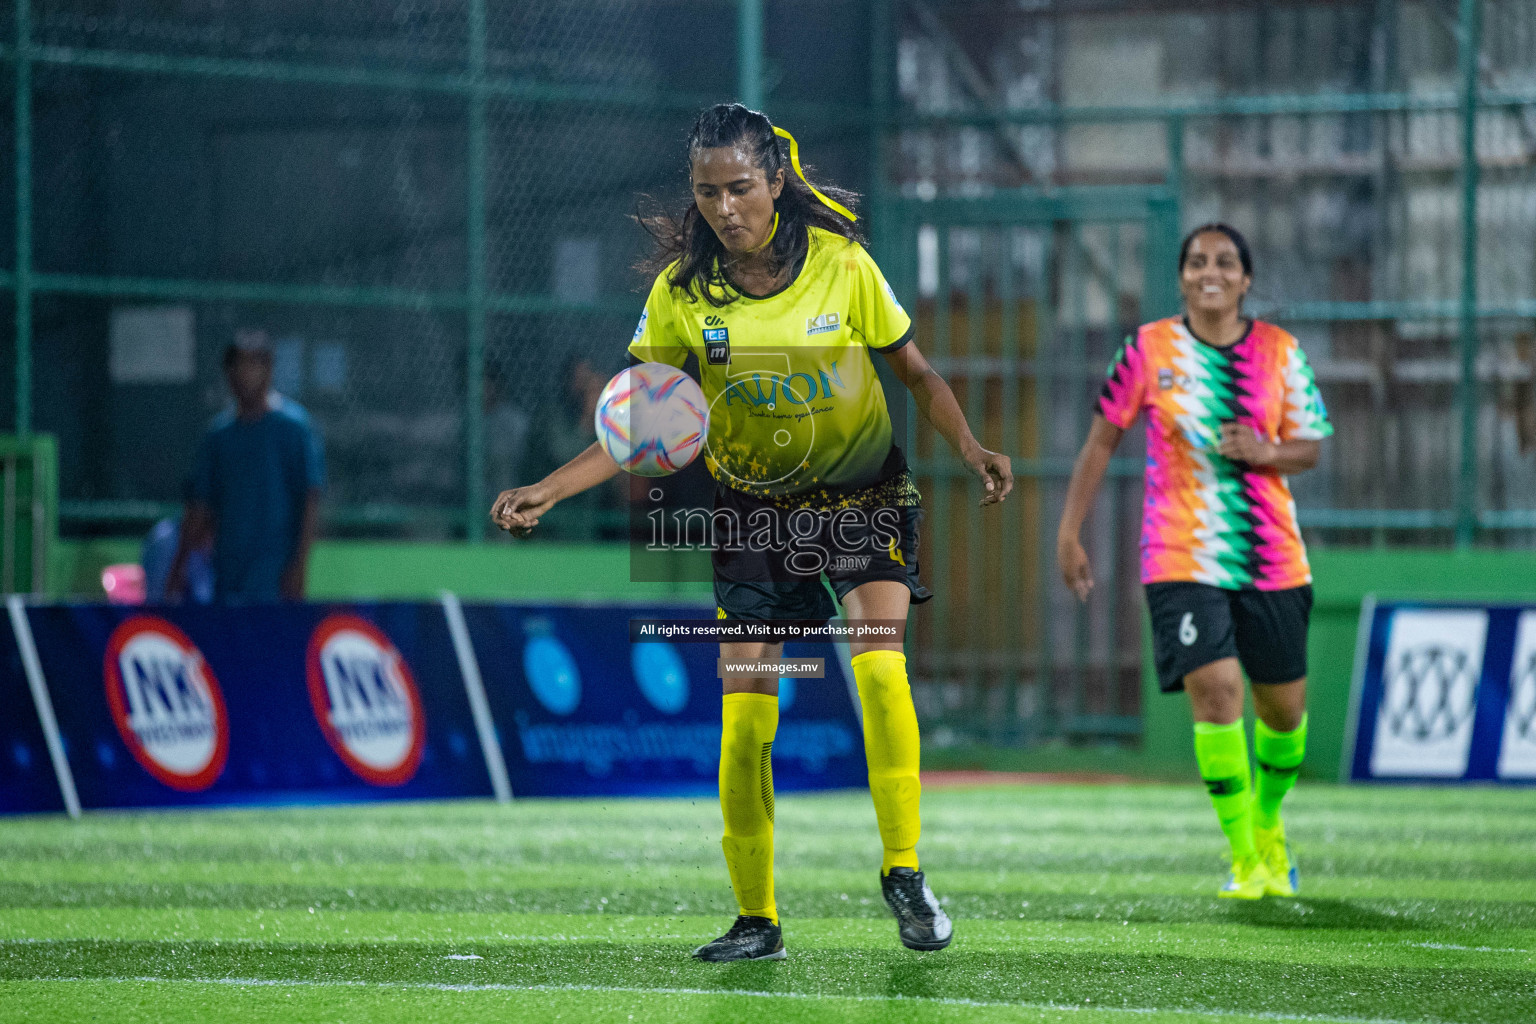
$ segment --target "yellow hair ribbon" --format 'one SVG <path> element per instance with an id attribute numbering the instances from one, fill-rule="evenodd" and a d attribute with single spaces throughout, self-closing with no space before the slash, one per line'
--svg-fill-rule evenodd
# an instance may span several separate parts
<path id="1" fill-rule="evenodd" d="M 764 241 L 757 246 L 748 251 L 748 255 L 754 254 L 764 249 L 770 245 L 774 238 L 779 224 L 779 213 L 775 211 L 773 220 L 770 231 Z"/>
<path id="2" fill-rule="evenodd" d="M 845 207 L 831 199 L 816 188 L 808 180 L 802 169 L 798 153 L 798 143 L 790 133 L 782 128 L 776 126 L 772 129 L 776 135 L 789 141 L 791 163 L 795 172 L 812 192 L 822 203 L 851 221 L 857 221 L 855 214 Z"/>

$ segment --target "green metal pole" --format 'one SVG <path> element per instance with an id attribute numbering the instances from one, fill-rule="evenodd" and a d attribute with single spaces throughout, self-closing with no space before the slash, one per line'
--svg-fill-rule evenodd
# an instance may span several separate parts
<path id="1" fill-rule="evenodd" d="M 1168 121 L 1166 126 L 1167 134 L 1168 166 L 1165 182 L 1176 208 L 1181 204 L 1185 173 L 1184 139 L 1185 133 L 1185 118 L 1173 115 Z"/>
<path id="2" fill-rule="evenodd" d="M 1064 264 L 1064 305 L 1070 302 L 1071 327 L 1066 333 L 1067 348 L 1063 378 L 1075 428 L 1072 436 L 1086 438 L 1092 416 L 1083 379 L 1086 362 L 1087 297 L 1086 288 L 1089 265 L 1082 224 L 1069 223 Z M 1070 710 L 1065 731 L 1069 733 L 1082 731 L 1081 721 L 1087 710 L 1086 694 L 1091 622 L 1085 602 L 1072 601 L 1073 635 Z M 1092 545 L 1093 526 L 1091 520 L 1085 524 Z"/>
<path id="3" fill-rule="evenodd" d="M 1173 264 L 1181 231 L 1181 207 L 1185 176 L 1185 162 L 1184 144 L 1186 121 L 1183 117 L 1175 116 L 1167 121 L 1168 168 L 1165 181 L 1171 200 L 1171 207 L 1164 208 L 1148 219 L 1148 233 L 1156 231 L 1159 236 L 1155 243 L 1149 237 L 1147 251 L 1157 255 L 1157 264 L 1149 269 L 1151 275 L 1144 286 L 1144 303 L 1152 306 L 1155 318 L 1178 314 L 1181 304 L 1177 281 L 1177 272 Z"/>
<path id="4" fill-rule="evenodd" d="M 1055 656 L 1052 590 L 1055 544 L 1048 523 L 1051 500 L 1051 481 L 1043 465 L 1049 452 L 1054 420 L 1056 389 L 1056 312 L 1052 304 L 1055 293 L 1053 286 L 1060 260 L 1054 222 L 1048 222 L 1041 226 L 1044 248 L 1035 305 L 1035 385 L 1034 390 L 1035 458 L 1041 466 L 1034 475 L 1041 524 L 1037 529 L 1038 552 L 1035 585 L 1036 629 L 1039 643 L 1032 717 L 1026 724 L 1027 742 L 1059 731 L 1055 692 Z"/>
<path id="5" fill-rule="evenodd" d="M 474 85 L 468 100 L 467 139 L 467 244 L 465 440 L 465 536 L 470 545 L 483 542 L 487 512 L 484 493 L 485 455 L 483 392 L 486 325 L 486 246 L 485 242 L 486 138 L 486 0 L 471 0 L 469 9 L 470 25 L 469 52 L 471 78 Z"/>
<path id="6" fill-rule="evenodd" d="M 16 194 L 14 298 L 15 304 L 15 431 L 21 438 L 29 437 L 32 429 L 32 58 L 30 34 L 30 0 L 15 0 L 15 26 L 16 48 L 14 69 L 15 167 Z"/>
<path id="7" fill-rule="evenodd" d="M 1461 377 L 1458 397 L 1461 407 L 1460 469 L 1457 490 L 1455 542 L 1458 549 L 1470 546 L 1475 536 L 1478 499 L 1477 434 L 1479 394 L 1477 362 L 1479 344 L 1477 318 L 1478 229 L 1477 218 L 1477 196 L 1479 173 L 1476 139 L 1481 0 L 1460 0 L 1458 26 L 1461 85 L 1462 167 L 1462 276 L 1459 304 L 1459 338 L 1461 354 Z"/>
<path id="8" fill-rule="evenodd" d="M 1024 613 L 1022 577 L 1024 564 L 1019 506 L 1024 500 L 1021 478 L 1013 501 L 997 511 L 1004 512 L 1000 556 L 1002 560 L 1002 622 L 1003 658 L 1001 684 L 1004 688 L 1003 717 L 994 730 L 999 744 L 1012 745 L 1019 741 L 1019 696 L 1028 643 Z M 1022 382 L 1018 282 L 1011 249 L 1016 229 L 1006 226 L 1001 232 L 998 297 L 1001 309 L 1000 351 L 1002 356 L 1000 415 L 1003 431 L 1001 452 L 1018 458 L 1021 443 L 1020 404 Z"/>
<path id="9" fill-rule="evenodd" d="M 764 19 L 763 0 L 738 0 L 738 90 L 739 101 L 750 109 L 761 110 L 764 100 L 763 91 Z"/>
<path id="10" fill-rule="evenodd" d="M 986 550 L 982 512 L 979 501 L 967 501 L 966 532 L 970 550 L 964 570 L 970 592 L 966 598 L 967 617 L 971 626 L 958 650 L 964 652 L 966 684 L 980 718 L 987 728 L 977 728 L 975 733 L 997 742 L 996 724 L 988 704 L 992 671 L 982 665 L 989 652 L 988 621 L 996 598 L 986 585 L 986 565 L 996 557 L 995 552 Z M 977 259 L 972 263 L 966 285 L 966 356 L 963 366 L 966 393 L 965 414 L 967 421 L 983 440 L 987 439 L 985 406 L 988 377 L 985 369 L 986 267 L 999 265 L 1000 260 L 990 258 L 989 250 L 999 231 L 980 231 Z M 968 481 L 959 484 L 963 496 Z"/>
<path id="11" fill-rule="evenodd" d="M 877 262 L 890 273 L 887 263 L 893 258 L 895 246 L 909 244 L 908 240 L 898 240 L 892 237 L 890 228 L 887 224 L 887 172 L 884 147 L 890 92 L 890 71 L 892 51 L 890 24 L 890 0 L 870 0 L 871 40 L 869 100 L 870 107 L 869 156 L 865 233 L 871 238 Z"/>

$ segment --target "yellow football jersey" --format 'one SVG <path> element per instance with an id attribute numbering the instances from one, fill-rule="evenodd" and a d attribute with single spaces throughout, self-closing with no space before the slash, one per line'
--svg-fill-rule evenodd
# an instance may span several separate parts
<path id="1" fill-rule="evenodd" d="M 705 464 L 718 481 L 737 490 L 763 497 L 778 497 L 812 490 L 864 487 L 877 481 L 892 445 L 892 429 L 883 391 L 868 352 L 897 350 L 912 338 L 912 323 L 870 255 L 859 244 L 819 228 L 809 228 L 809 250 L 799 274 L 782 290 L 762 298 L 746 295 L 720 308 L 669 287 L 665 270 L 654 283 L 628 351 L 638 359 L 681 367 L 690 353 L 699 359 L 702 389 L 710 408 Z"/>

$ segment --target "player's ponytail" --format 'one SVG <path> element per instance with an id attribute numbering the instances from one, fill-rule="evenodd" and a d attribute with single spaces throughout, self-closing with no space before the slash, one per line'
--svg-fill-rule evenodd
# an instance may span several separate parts
<path id="1" fill-rule="evenodd" d="M 786 183 L 774 206 L 778 222 L 769 242 L 771 268 L 776 272 L 803 260 L 809 248 L 809 227 L 817 227 L 855 241 L 861 240 L 852 209 L 858 196 L 834 185 L 813 185 L 800 165 L 797 144 L 789 133 L 775 127 L 765 115 L 736 103 L 712 106 L 701 113 L 688 136 L 687 151 L 690 164 L 697 150 L 740 146 L 771 181 L 783 169 Z M 655 249 L 639 268 L 653 276 L 671 267 L 667 283 L 693 300 L 700 296 L 715 307 L 727 305 L 738 297 L 721 270 L 720 261 L 727 251 L 696 206 L 692 201 L 680 219 L 663 212 L 641 213 L 637 218 L 656 241 Z M 789 160 L 779 139 L 788 140 Z"/>

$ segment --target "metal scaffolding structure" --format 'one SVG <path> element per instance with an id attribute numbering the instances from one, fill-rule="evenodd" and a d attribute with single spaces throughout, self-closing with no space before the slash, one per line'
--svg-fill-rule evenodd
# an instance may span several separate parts
<path id="1" fill-rule="evenodd" d="M 1133 572 L 1138 454 L 1128 448 L 1092 529 L 1113 596 L 1082 612 L 1051 593 L 1048 530 L 1108 352 L 1136 322 L 1177 309 L 1173 262 L 1181 230 L 1218 215 L 1253 228 L 1264 283 L 1255 311 L 1301 335 L 1352 441 L 1297 485 L 1304 525 L 1316 543 L 1525 544 L 1536 534 L 1536 485 L 1506 417 L 1536 414 L 1536 285 L 1536 14 L 1511 0 L 1221 4 L 1032 0 L 1013 5 L 874 0 L 824 5 L 792 0 L 563 1 L 498 8 L 480 0 L 428 0 L 397 11 L 363 0 L 319 8 L 280 0 L 248 13 L 77 0 L 14 0 L 4 60 L 11 64 L 14 221 L 0 295 L 13 302 L 12 418 L 17 435 L 74 430 L 55 394 L 80 392 L 103 423 L 133 424 L 162 398 L 69 367 L 104 361 L 108 313 L 119 305 L 172 302 L 197 309 L 199 366 L 176 391 L 194 425 L 220 396 L 210 354 L 228 331 L 259 321 L 293 333 L 303 373 L 325 352 L 347 369 L 313 399 L 333 453 L 332 529 L 483 541 L 489 490 L 502 485 L 485 466 L 516 418 L 563 391 L 556 363 L 620 349 L 641 303 L 630 269 L 641 241 L 626 218 L 638 193 L 679 193 L 679 130 L 700 106 L 736 97 L 792 126 L 837 180 L 863 189 L 873 251 L 922 329 L 922 341 L 989 442 L 1015 454 L 1023 498 L 1000 524 L 966 508 L 962 467 L 919 428 L 908 439 L 932 513 L 927 570 L 953 598 L 932 620 L 923 678 L 963 694 L 967 714 L 1087 737 L 1133 735 L 1139 650 Z M 257 180 L 241 161 L 278 138 L 323 171 L 393 161 L 377 178 L 335 176 L 335 196 L 382 180 L 389 191 L 340 226 L 359 232 L 393 209 L 400 223 L 366 260 L 330 225 L 290 225 L 270 240 L 230 231 L 216 208 L 188 257 L 149 257 L 131 217 L 102 215 L 136 202 L 132 174 L 103 186 L 92 168 L 130 143 L 147 167 L 160 160 L 150 125 L 178 135 L 181 156 L 226 147 L 187 173 Z M 71 531 L 138 529 L 177 506 L 173 473 L 152 480 L 110 471 L 164 426 L 105 440 L 86 426 L 62 442 L 59 517 Z M 702 23 L 735 31 L 724 46 L 679 46 Z M 567 538 L 598 536 L 602 512 L 568 519 Z M 50 119 L 80 116 L 81 139 L 49 140 Z M 259 246 L 305 248 L 305 259 L 236 258 Z M 1045 639 L 1004 655 L 1021 617 Z M 159 221 L 189 215 L 162 184 Z M 176 126 L 179 111 L 205 108 L 207 125 Z M 225 203 L 236 186 L 215 182 L 202 205 Z M 962 595 L 985 590 L 1007 596 L 991 609 Z M 95 250 L 92 231 L 131 224 Z"/>

